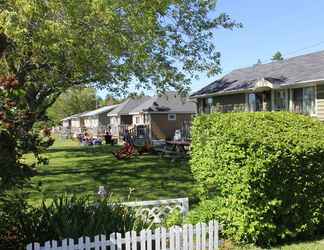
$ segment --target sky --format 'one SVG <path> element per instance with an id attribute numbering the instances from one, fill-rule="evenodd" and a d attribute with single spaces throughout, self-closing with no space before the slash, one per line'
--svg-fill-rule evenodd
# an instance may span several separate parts
<path id="1" fill-rule="evenodd" d="M 211 15 L 215 16 L 222 12 L 229 14 L 231 18 L 243 24 L 243 29 L 228 30 L 220 29 L 215 31 L 214 43 L 217 49 L 221 54 L 221 62 L 222 74 L 208 78 L 205 73 L 200 74 L 200 79 L 196 80 L 192 80 L 191 90 L 196 91 L 224 75 L 235 69 L 253 66 L 259 59 L 264 63 L 269 62 L 272 56 L 275 52 L 279 51 L 283 54 L 284 58 L 288 58 L 317 51 L 324 50 L 324 0 L 219 0 L 215 12 Z M 106 95 L 107 91 L 100 91 L 98 94 L 103 97 Z"/>

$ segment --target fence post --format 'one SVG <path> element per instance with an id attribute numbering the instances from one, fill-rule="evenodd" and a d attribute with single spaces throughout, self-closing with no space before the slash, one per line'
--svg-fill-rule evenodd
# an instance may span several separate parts
<path id="1" fill-rule="evenodd" d="M 169 249 L 171 250 L 175 250 L 175 231 L 174 227 L 171 227 L 169 230 L 169 245 L 170 243 Z"/>
<path id="2" fill-rule="evenodd" d="M 91 248 L 91 242 L 89 237 L 85 237 L 85 248 L 86 250 L 90 250 Z"/>
<path id="3" fill-rule="evenodd" d="M 46 241 L 44 245 L 44 249 L 46 250 L 50 250 L 51 248 L 51 246 L 50 241 Z"/>
<path id="4" fill-rule="evenodd" d="M 62 242 L 62 250 L 68 250 L 67 239 L 63 239 Z"/>
<path id="5" fill-rule="evenodd" d="M 132 242 L 132 250 L 137 250 L 137 235 L 136 231 L 132 231 L 131 234 L 131 236 L 132 240 L 131 238 Z"/>
<path id="6" fill-rule="evenodd" d="M 130 232 L 126 232 L 125 235 L 125 240 L 126 250 L 131 250 L 131 241 Z"/>
<path id="7" fill-rule="evenodd" d="M 217 221 L 213 221 L 214 223 L 214 249 L 219 249 L 219 225 Z"/>
<path id="8" fill-rule="evenodd" d="M 78 246 L 80 249 L 84 249 L 85 248 L 84 243 L 84 237 L 80 237 L 78 240 Z"/>
<path id="9" fill-rule="evenodd" d="M 188 226 L 189 240 L 189 250 L 193 250 L 194 246 L 193 237 L 193 232 L 194 234 L 193 229 L 193 225 L 189 224 Z"/>
<path id="10" fill-rule="evenodd" d="M 152 250 L 152 231 L 151 230 L 147 230 L 147 236 L 146 234 L 147 242 L 147 250 Z"/>
<path id="11" fill-rule="evenodd" d="M 213 243 L 214 245 L 214 230 L 213 225 L 214 227 L 213 223 L 214 225 L 213 221 L 209 221 L 208 228 L 208 250 L 214 250 Z"/>
<path id="12" fill-rule="evenodd" d="M 141 230 L 140 235 L 140 240 L 141 250 L 145 250 L 146 248 L 146 232 L 145 230 Z"/>
<path id="13" fill-rule="evenodd" d="M 182 234 L 183 236 L 182 235 L 183 239 L 183 250 L 188 250 L 188 225 L 186 224 L 184 225 L 183 226 L 183 230 Z"/>
<path id="14" fill-rule="evenodd" d="M 100 243 L 101 249 L 106 249 L 107 244 L 106 239 L 106 235 L 102 234 L 100 237 L 101 239 Z"/>
<path id="15" fill-rule="evenodd" d="M 119 233 L 117 233 L 117 249 L 120 250 L 122 249 L 122 247 L 121 234 Z"/>
<path id="16" fill-rule="evenodd" d="M 201 250 L 201 224 L 199 223 L 195 226 L 196 236 L 196 250 Z"/>
<path id="17" fill-rule="evenodd" d="M 35 244 L 34 242 L 34 250 L 40 250 L 40 244 L 36 242 Z"/>
<path id="18" fill-rule="evenodd" d="M 162 250 L 166 250 L 166 229 L 165 228 L 161 228 L 161 236 Z"/>
<path id="19" fill-rule="evenodd" d="M 206 225 L 207 224 L 203 223 L 201 225 L 201 237 L 202 235 L 201 242 L 201 249 L 205 250 L 206 248 Z"/>
<path id="20" fill-rule="evenodd" d="M 160 250 L 161 246 L 161 241 L 160 243 L 161 239 L 161 233 L 160 235 L 161 231 L 160 228 L 156 228 L 158 229 L 155 229 L 154 235 L 155 241 L 155 250 Z"/>
<path id="21" fill-rule="evenodd" d="M 98 236 L 97 234 L 94 238 L 94 240 L 95 250 L 99 250 L 100 244 L 99 234 Z"/>
<path id="22" fill-rule="evenodd" d="M 110 239 L 109 239 L 111 243 L 111 245 L 110 249 L 112 250 L 116 250 L 116 233 L 111 233 L 110 235 Z"/>
<path id="23" fill-rule="evenodd" d="M 180 227 L 176 227 L 174 228 L 175 234 L 175 249 L 177 250 L 181 250 L 181 229 Z"/>

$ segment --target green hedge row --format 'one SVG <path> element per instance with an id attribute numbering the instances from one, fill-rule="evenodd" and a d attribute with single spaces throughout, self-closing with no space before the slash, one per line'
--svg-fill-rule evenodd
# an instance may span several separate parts
<path id="1" fill-rule="evenodd" d="M 216 218 L 224 224 L 225 233 L 234 240 L 265 245 L 273 244 L 280 241 L 298 237 L 306 237 L 319 231 L 324 218 L 324 125 L 312 118 L 296 114 L 284 112 L 262 112 L 258 113 L 233 113 L 205 115 L 196 118 L 193 124 L 192 139 L 192 154 L 191 167 L 195 178 L 199 184 L 202 198 L 206 200 L 191 214 L 189 219 L 194 222 Z"/>

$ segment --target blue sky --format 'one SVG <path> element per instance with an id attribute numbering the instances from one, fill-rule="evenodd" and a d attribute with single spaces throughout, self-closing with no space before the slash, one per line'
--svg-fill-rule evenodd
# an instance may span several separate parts
<path id="1" fill-rule="evenodd" d="M 269 61 L 273 54 L 277 51 L 281 51 L 285 58 L 299 55 L 321 50 L 324 50 L 324 21 L 323 16 L 324 4 L 324 0 L 219 0 L 215 14 L 216 15 L 221 12 L 227 13 L 235 20 L 242 23 L 244 27 L 241 29 L 232 31 L 228 30 L 216 30 L 214 42 L 218 51 L 221 52 L 221 67 L 224 75 L 234 69 L 251 66 L 256 63 L 259 58 L 264 63 Z M 191 87 L 192 91 L 197 90 L 220 77 L 221 75 L 215 76 L 208 78 L 205 74 L 201 74 L 200 80 L 193 80 Z M 100 91 L 98 95 L 105 96 L 106 91 Z"/>

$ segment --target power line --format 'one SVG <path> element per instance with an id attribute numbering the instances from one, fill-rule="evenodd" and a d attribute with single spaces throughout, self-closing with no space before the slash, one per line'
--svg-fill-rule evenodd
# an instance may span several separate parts
<path id="1" fill-rule="evenodd" d="M 305 48 L 299 49 L 297 50 L 286 54 L 286 56 L 292 55 L 305 50 L 316 47 L 320 45 L 324 44 L 324 41 L 320 41 L 322 42 L 319 42 L 315 44 L 311 45 L 307 47 L 303 47 Z"/>
<path id="2" fill-rule="evenodd" d="M 284 58 L 287 59 L 287 57 L 288 57 L 295 54 L 318 46 L 324 44 L 324 41 L 319 41 L 321 42 L 316 43 L 300 49 L 284 54 Z M 270 59 L 266 59 L 268 60 L 261 60 L 262 64 L 265 64 L 270 63 L 273 61 Z M 233 70 L 229 70 L 223 73 L 222 74 L 224 75 L 229 73 Z M 251 65 L 248 65 L 244 66 L 240 67 L 240 68 L 251 67 Z"/>

